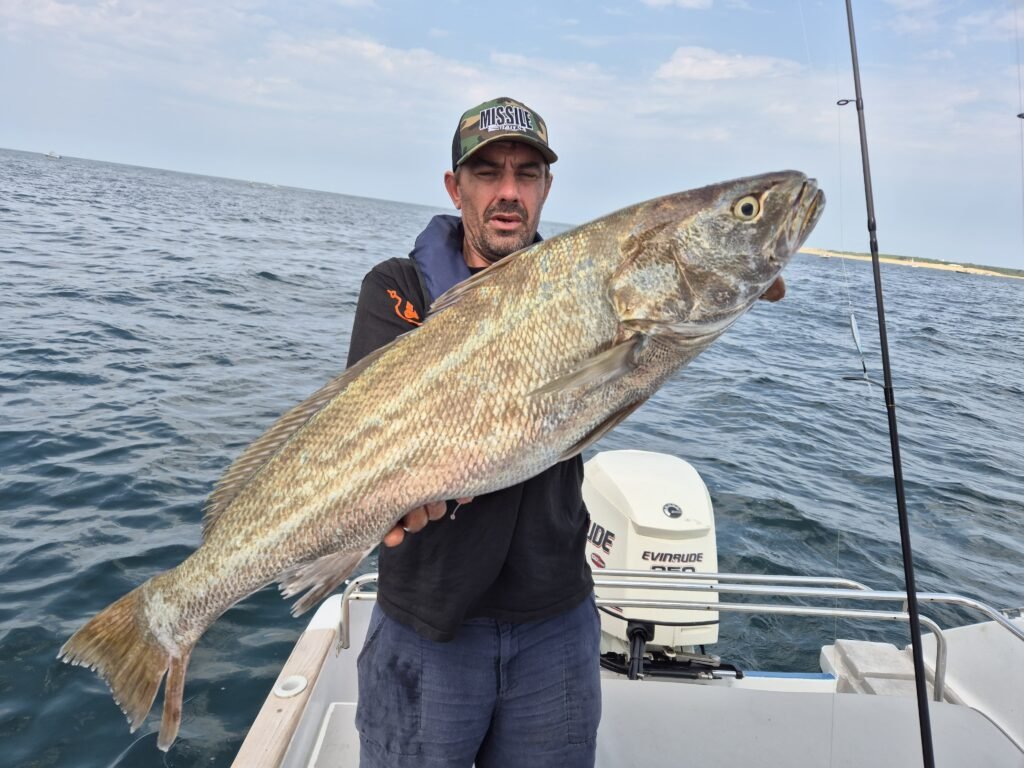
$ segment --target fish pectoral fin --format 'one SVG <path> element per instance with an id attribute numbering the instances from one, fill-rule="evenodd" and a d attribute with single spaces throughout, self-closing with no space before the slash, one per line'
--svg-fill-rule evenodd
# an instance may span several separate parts
<path id="1" fill-rule="evenodd" d="M 556 461 L 561 462 L 576 456 L 595 443 L 630 415 L 641 405 L 646 401 L 646 397 L 624 407 L 599 424 L 591 432 L 560 456 Z"/>
<path id="2" fill-rule="evenodd" d="M 601 386 L 632 371 L 634 367 L 636 353 L 643 344 L 643 337 L 636 333 L 616 342 L 610 347 L 594 356 L 583 361 L 573 369 L 531 392 L 531 396 L 541 396 L 575 390 L 586 390 Z"/>
<path id="3" fill-rule="evenodd" d="M 291 612 L 294 617 L 304 613 L 337 588 L 355 569 L 362 560 L 372 551 L 372 547 L 364 550 L 349 550 L 332 553 L 288 569 L 282 573 L 279 579 L 282 596 L 288 598 L 305 591 L 304 595 L 293 605 Z"/>

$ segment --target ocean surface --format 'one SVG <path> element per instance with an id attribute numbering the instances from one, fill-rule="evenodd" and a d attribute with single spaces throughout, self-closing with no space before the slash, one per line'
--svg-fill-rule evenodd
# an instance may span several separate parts
<path id="1" fill-rule="evenodd" d="M 155 750 L 160 705 L 135 735 L 95 674 L 56 662 L 57 649 L 78 626 L 123 593 L 188 556 L 199 543 L 203 500 L 234 457 L 283 412 L 343 369 L 360 278 L 378 260 L 405 253 L 434 210 L 421 206 L 0 149 L 0 745 L 0 766 L 227 766 L 307 619 L 292 619 L 273 586 L 231 608 L 202 638 L 190 663 L 181 735 L 167 755 Z M 761 304 L 597 448 L 638 448 L 675 454 L 693 463 L 709 486 L 717 516 L 720 571 L 850 576 L 879 589 L 902 589 L 902 573 L 885 408 L 880 388 L 843 378 L 862 371 L 848 322 L 855 312 L 872 378 L 881 380 L 874 298 L 868 263 L 799 255 L 787 271 L 788 298 L 776 305 Z M 889 337 L 919 589 L 963 593 L 1002 608 L 1024 605 L 1024 281 L 883 265 Z M 905 626 L 723 614 L 718 654 L 747 668 L 815 670 L 819 646 L 837 637 L 879 637 L 907 643 Z M 963 622 L 967 615 L 928 609 L 942 619 Z M 963 262 L 986 263 L 985 253 L 964 254 Z"/>

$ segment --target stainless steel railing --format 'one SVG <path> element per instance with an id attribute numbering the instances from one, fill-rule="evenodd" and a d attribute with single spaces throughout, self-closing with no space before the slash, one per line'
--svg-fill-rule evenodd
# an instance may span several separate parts
<path id="1" fill-rule="evenodd" d="M 849 579 L 834 577 L 794 576 L 624 570 L 610 569 L 594 573 L 595 589 L 599 595 L 601 588 L 627 589 L 793 598 L 812 598 L 836 601 L 901 602 L 901 610 L 875 610 L 851 607 L 721 601 L 713 602 L 679 599 L 597 598 L 598 605 L 625 608 L 642 608 L 670 610 L 712 611 L 847 618 L 883 621 L 910 621 L 905 608 L 906 592 L 873 590 L 861 583 Z M 1023 642 L 1024 632 L 998 611 L 979 601 L 950 593 L 918 593 L 919 603 L 956 605 L 980 613 L 998 624 Z M 339 633 L 339 648 L 349 649 L 350 600 L 376 600 L 376 593 L 364 591 L 365 586 L 376 582 L 377 574 L 373 573 L 354 578 L 343 592 Z M 936 654 L 933 689 L 935 700 L 940 701 L 944 698 L 946 663 L 946 642 L 940 626 L 929 617 L 921 616 L 921 621 L 936 637 Z"/>
<path id="2" fill-rule="evenodd" d="M 836 600 L 862 600 L 906 602 L 906 592 L 873 590 L 855 581 L 825 577 L 779 576 L 757 576 L 737 574 L 633 571 L 627 570 L 607 570 L 595 575 L 595 585 L 619 588 L 636 588 L 706 592 L 717 592 L 721 594 L 750 594 L 795 597 L 811 597 Z M 919 592 L 917 598 L 920 603 L 934 603 L 955 605 L 975 611 L 996 622 L 1020 640 L 1024 642 L 1024 630 L 1014 624 L 999 611 L 977 600 L 950 593 L 928 593 Z M 845 583 L 853 588 L 827 588 L 819 585 L 828 583 Z M 721 582 L 744 581 L 749 583 L 736 585 L 725 583 L 710 584 L 698 583 L 712 580 Z M 723 603 L 702 604 L 701 610 L 712 610 Z"/>

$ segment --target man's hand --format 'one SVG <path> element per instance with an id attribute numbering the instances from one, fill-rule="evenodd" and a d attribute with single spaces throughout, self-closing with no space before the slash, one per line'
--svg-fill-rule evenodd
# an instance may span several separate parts
<path id="1" fill-rule="evenodd" d="M 767 301 L 774 302 L 780 300 L 785 296 L 786 288 L 783 277 L 780 274 L 763 294 L 759 298 Z"/>
<path id="2" fill-rule="evenodd" d="M 443 517 L 446 512 L 446 502 L 441 501 L 429 503 L 406 513 L 396 526 L 389 531 L 382 540 L 384 545 L 390 547 L 396 546 L 403 541 L 406 533 L 416 533 L 422 530 L 429 522 L 438 520 Z M 472 501 L 473 497 L 456 499 L 459 504 L 466 504 Z"/>

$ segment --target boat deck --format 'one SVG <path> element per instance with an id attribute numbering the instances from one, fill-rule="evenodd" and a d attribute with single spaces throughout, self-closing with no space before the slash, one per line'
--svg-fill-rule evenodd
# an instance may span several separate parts
<path id="1" fill-rule="evenodd" d="M 598 736 L 597 765 L 601 768 L 688 764 L 708 768 L 755 764 L 763 768 L 864 768 L 900 768 L 922 764 L 915 698 L 835 692 L 834 678 L 761 675 L 702 683 L 655 680 L 632 681 L 608 673 L 603 680 L 603 716 Z M 333 653 L 341 597 L 334 596 L 311 623 L 279 677 L 277 688 L 287 695 L 294 686 L 289 680 L 296 675 L 316 682 L 292 697 L 270 695 L 236 761 L 236 766 L 286 766 L 290 768 L 353 768 L 358 765 L 359 742 L 354 723 L 356 694 L 354 667 L 373 603 L 366 601 L 350 601 L 351 648 Z M 1024 753 L 992 722 L 975 709 L 951 703 L 930 702 L 936 765 L 943 768 L 1024 768 Z"/>
<path id="2" fill-rule="evenodd" d="M 607 679 L 603 681 L 603 717 L 598 739 L 597 768 L 619 768 L 685 764 L 715 767 L 750 765 L 752 754 L 761 768 L 853 768 L 920 765 L 922 761 L 915 699 L 839 694 L 717 689 L 709 686 Z M 997 732 L 994 726 L 977 712 L 947 703 L 931 706 L 937 767 L 969 766 L 1024 766 L 1024 756 Z M 329 706 L 314 752 L 297 763 L 315 768 L 354 768 L 358 765 L 359 745 L 354 723 L 355 702 L 334 702 Z"/>

